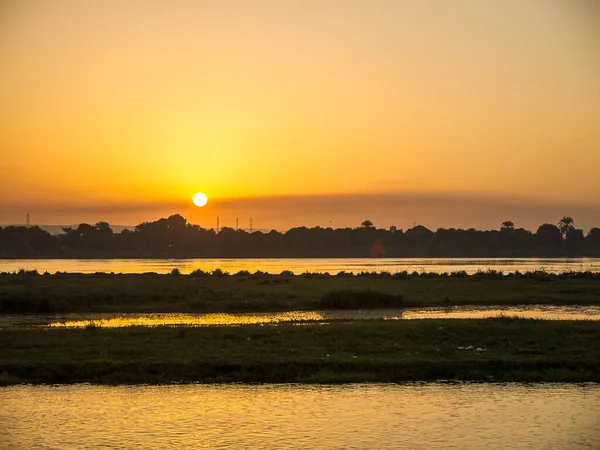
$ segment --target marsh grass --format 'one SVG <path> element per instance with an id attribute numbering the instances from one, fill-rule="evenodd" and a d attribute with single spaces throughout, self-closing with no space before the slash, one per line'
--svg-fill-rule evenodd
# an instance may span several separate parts
<path id="1" fill-rule="evenodd" d="M 90 320 L 83 328 L 85 330 L 90 331 L 94 331 L 102 328 L 102 327 L 98 322 Z"/>
<path id="2" fill-rule="evenodd" d="M 318 304 L 319 308 L 328 309 L 350 309 L 373 308 L 398 307 L 403 306 L 401 294 L 394 295 L 370 290 L 364 290 L 358 291 L 345 289 L 332 291 L 327 293 L 322 296 Z"/>
<path id="3" fill-rule="evenodd" d="M 435 306 L 545 304 L 560 305 L 600 305 L 600 275 L 587 272 L 556 275 L 544 273 L 516 274 L 485 273 L 469 276 L 461 274 L 396 273 L 367 273 L 356 275 L 342 273 L 334 276 L 308 273 L 295 276 L 288 271 L 276 274 L 242 272 L 232 275 L 216 270 L 211 274 L 197 270 L 190 275 L 130 274 L 40 274 L 24 271 L 12 274 L 0 274 L 0 313 L 121 312 L 213 312 L 311 310 L 321 307 L 346 308 L 353 304 L 363 307 L 395 306 L 420 307 Z"/>
<path id="4" fill-rule="evenodd" d="M 84 329 L 23 330 L 0 331 L 0 382 L 5 384 L 22 383 L 69 383 L 80 382 L 115 383 L 228 382 L 282 382 L 325 383 L 375 381 L 381 382 L 445 380 L 506 381 L 563 381 L 567 382 L 600 381 L 600 328 L 596 323 L 523 320 L 502 318 L 482 320 L 448 320 L 341 322 L 327 325 L 307 324 L 300 326 L 289 324 L 274 326 L 122 328 L 118 329 L 98 328 L 91 331 Z"/>

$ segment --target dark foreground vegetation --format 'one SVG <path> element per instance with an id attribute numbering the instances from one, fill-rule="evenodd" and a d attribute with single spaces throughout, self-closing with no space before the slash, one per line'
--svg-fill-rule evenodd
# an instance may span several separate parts
<path id="1" fill-rule="evenodd" d="M 555 275 L 542 272 L 508 274 L 492 271 L 468 275 L 463 272 L 447 274 L 419 273 L 366 273 L 355 275 L 343 273 L 334 276 L 326 274 L 307 274 L 295 275 L 287 271 L 275 275 L 259 272 L 252 274 L 245 271 L 230 275 L 217 269 L 211 273 L 196 271 L 189 275 L 181 275 L 175 270 L 170 274 L 72 274 L 62 273 L 41 275 L 36 272 L 21 272 L 13 274 L 0 274 L 0 313 L 135 312 L 223 312 L 300 310 L 471 305 L 514 305 L 523 304 L 600 305 L 600 273 L 583 272 Z"/>
<path id="2" fill-rule="evenodd" d="M 100 383 L 249 382 L 298 382 L 309 383 L 425 381 L 434 380 L 600 382 L 600 327 L 597 322 L 540 321 L 504 318 L 483 320 L 351 321 L 315 322 L 259 326 L 161 327 L 102 328 L 91 324 L 83 329 L 16 328 L 0 330 L 0 384 L 93 382 Z M 170 274 L 39 274 L 35 271 L 0 275 L 0 313 L 115 312 L 213 312 L 266 311 L 427 306 L 545 304 L 564 305 L 600 305 L 600 274 L 588 272 L 555 275 L 542 272 L 507 274 L 492 271 L 468 275 L 463 272 L 447 274 L 417 273 L 308 274 L 295 275 L 288 271 L 277 274 L 239 272 L 233 276 L 217 269 L 211 273 L 199 271 L 183 276 L 176 269 Z"/>
<path id="3" fill-rule="evenodd" d="M 582 229 L 576 229 L 573 218 L 565 217 L 556 225 L 547 223 L 540 226 L 535 233 L 515 226 L 511 221 L 504 222 L 499 230 L 441 229 L 434 231 L 419 225 L 404 231 L 395 227 L 388 229 L 378 229 L 367 219 L 360 227 L 337 229 L 317 227 L 312 228 L 300 227 L 293 228 L 284 233 L 273 230 L 269 232 L 238 230 L 226 227 L 216 231 L 188 223 L 180 214 L 152 222 L 145 222 L 115 234 L 107 222 L 99 222 L 93 225 L 83 223 L 74 228 L 64 228 L 61 235 L 52 235 L 38 227 L 8 226 L 0 229 L 0 258 L 74 258 L 91 257 L 95 258 L 194 257 L 547 257 L 570 256 L 600 256 L 600 228 L 593 228 L 585 235 Z"/>
<path id="4" fill-rule="evenodd" d="M 101 329 L 103 328 L 0 331 L 0 380 L 2 384 L 25 383 L 71 383 L 82 382 L 105 383 L 242 382 L 300 382 L 307 383 L 427 381 L 436 380 L 600 382 L 600 328 L 597 323 L 523 320 L 519 319 L 487 319 L 483 320 L 441 320 L 336 322 L 329 324 L 189 328 L 179 327 Z"/>

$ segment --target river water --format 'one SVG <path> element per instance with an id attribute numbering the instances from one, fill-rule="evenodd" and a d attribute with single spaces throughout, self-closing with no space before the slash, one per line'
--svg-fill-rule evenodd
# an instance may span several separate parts
<path id="1" fill-rule="evenodd" d="M 258 324 L 305 323 L 311 322 L 326 323 L 336 321 L 447 319 L 481 319 L 503 317 L 552 320 L 585 320 L 600 321 L 600 306 L 591 306 L 518 305 L 516 306 L 463 306 L 393 309 L 309 311 L 268 312 L 262 313 L 208 313 L 202 314 L 186 313 L 87 313 L 49 314 L 0 314 L 0 329 L 17 329 L 43 327 L 56 328 L 83 328 L 91 325 L 106 328 L 114 328 L 134 326 L 154 327 L 159 326 L 184 326 L 188 327 L 254 325 Z"/>
<path id="2" fill-rule="evenodd" d="M 334 386 L 312 385 L 194 385 L 109 387 L 90 385 L 50 386 L 19 386 L 0 388 L 0 447 L 12 449 L 35 448 L 142 448 L 146 449 L 181 448 L 386 448 L 537 449 L 572 449 L 597 448 L 600 434 L 600 385 L 544 384 L 427 384 L 382 385 L 364 384 Z"/>
<path id="3" fill-rule="evenodd" d="M 198 269 L 209 271 L 219 268 L 232 274 L 242 270 L 276 273 L 289 270 L 297 274 L 308 272 L 336 274 L 341 271 L 356 273 L 362 272 L 385 271 L 393 273 L 405 271 L 412 272 L 434 272 L 438 273 L 464 271 L 471 274 L 480 271 L 495 270 L 507 273 L 517 271 L 524 272 L 540 270 L 553 273 L 559 273 L 571 271 L 587 271 L 600 272 L 600 258 L 435 258 L 431 259 L 413 258 L 338 258 L 296 259 L 264 258 L 262 259 L 10 259 L 0 260 L 0 272 L 14 272 L 23 269 L 54 273 L 58 271 L 86 273 L 102 272 L 127 273 L 142 273 L 146 272 L 167 273 L 176 268 L 182 273 L 186 274 Z"/>

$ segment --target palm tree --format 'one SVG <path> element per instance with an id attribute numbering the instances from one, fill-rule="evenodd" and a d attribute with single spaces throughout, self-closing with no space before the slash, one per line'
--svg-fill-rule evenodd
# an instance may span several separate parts
<path id="1" fill-rule="evenodd" d="M 501 230 L 514 229 L 515 226 L 513 222 L 511 221 L 505 221 L 503 222 L 502 223 Z"/>
<path id="2" fill-rule="evenodd" d="M 558 226 L 561 232 L 565 239 L 567 238 L 569 231 L 573 230 L 575 228 L 574 225 L 574 220 L 573 218 L 569 216 L 565 216 L 559 221 Z"/>
<path id="3" fill-rule="evenodd" d="M 362 222 L 361 225 L 363 228 L 372 228 L 374 226 L 372 221 L 368 220 L 366 220 Z"/>

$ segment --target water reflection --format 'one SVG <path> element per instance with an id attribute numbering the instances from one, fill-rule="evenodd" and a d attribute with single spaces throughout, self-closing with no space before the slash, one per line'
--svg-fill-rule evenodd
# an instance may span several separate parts
<path id="1" fill-rule="evenodd" d="M 600 307 L 596 306 L 580 306 L 524 305 L 523 306 L 505 307 L 471 307 L 427 308 L 416 310 L 405 310 L 400 318 L 405 319 L 480 319 L 504 317 L 531 319 L 554 320 L 591 320 L 596 321 L 600 320 Z"/>
<path id="2" fill-rule="evenodd" d="M 198 269 L 211 271 L 217 268 L 233 273 L 245 270 L 252 272 L 259 271 L 277 274 L 285 270 L 289 270 L 297 274 L 312 272 L 336 274 L 342 271 L 355 273 L 378 271 L 400 272 L 404 271 L 431 272 L 437 273 L 463 271 L 471 274 L 480 271 L 495 270 L 507 273 L 517 271 L 524 272 L 540 270 L 552 273 L 559 273 L 571 271 L 587 271 L 600 272 L 600 258 L 410 258 L 322 258 L 312 259 L 292 258 L 234 259 L 37 259 L 12 259 L 0 260 L 0 272 L 13 272 L 23 269 L 54 273 L 58 271 L 84 273 L 104 272 L 125 273 L 142 273 L 146 272 L 167 273 L 176 268 L 182 273 L 186 274 Z"/>
<path id="3" fill-rule="evenodd" d="M 45 386 L 20 386 L 0 388 L 0 441 L 8 448 L 32 448 L 42 446 L 50 448 L 265 448 L 457 448 L 467 449 L 492 448 L 564 449 L 595 448 L 600 431 L 600 385 L 534 384 L 429 384 L 317 386 L 295 385 L 201 385 L 113 387 L 82 385 L 53 387 Z"/>
<path id="4" fill-rule="evenodd" d="M 277 323 L 303 323 L 325 320 L 325 315 L 315 311 L 292 311 L 294 312 L 251 314 L 230 314 L 218 313 L 198 315 L 194 314 L 169 313 L 161 314 L 117 314 L 111 317 L 90 317 L 86 319 L 57 321 L 50 323 L 49 327 L 55 328 L 59 327 L 76 328 L 95 326 L 106 328 L 115 328 L 133 326 L 144 326 L 148 327 L 165 326 L 223 326 L 246 325 Z"/>
<path id="5" fill-rule="evenodd" d="M 249 313 L 227 314 L 220 313 L 202 314 L 174 314 L 170 313 L 158 314 L 71 314 L 64 316 L 36 316 L 22 317 L 21 322 L 17 322 L 18 318 L 13 316 L 13 323 L 2 322 L 4 318 L 0 318 L 0 327 L 45 325 L 54 328 L 81 328 L 93 326 L 112 328 L 132 326 L 192 326 L 228 326 L 260 324 L 327 322 L 338 320 L 405 320 L 428 319 L 481 319 L 499 317 L 509 317 L 552 320 L 600 320 L 600 306 L 561 306 L 527 305 L 508 307 L 438 307 L 414 309 L 391 309 L 335 311 L 299 311 L 268 313 Z"/>

